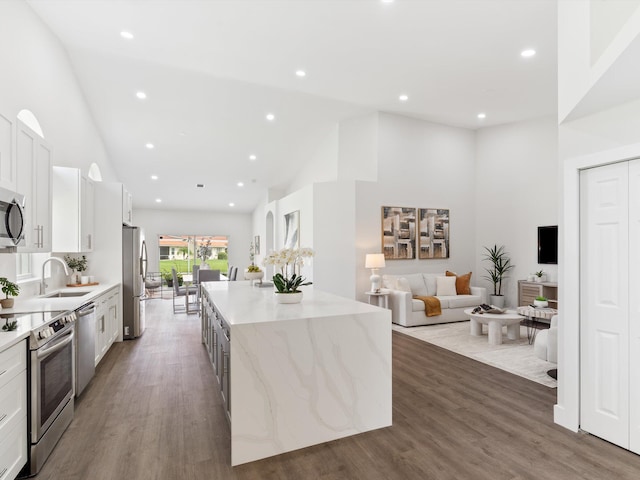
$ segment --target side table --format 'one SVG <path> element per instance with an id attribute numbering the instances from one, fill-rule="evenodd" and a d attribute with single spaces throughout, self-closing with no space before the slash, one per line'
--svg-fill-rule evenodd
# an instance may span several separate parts
<path id="1" fill-rule="evenodd" d="M 538 308 L 530 306 L 519 306 L 517 309 L 517 313 L 526 317 L 530 320 L 526 322 L 527 329 L 527 333 L 529 344 L 533 343 L 537 334 L 537 332 L 544 324 L 544 328 L 548 328 L 548 324 L 539 321 L 538 319 L 552 320 L 550 319 L 559 312 L 555 309 L 551 308 Z"/>
<path id="2" fill-rule="evenodd" d="M 376 292 L 369 291 L 364 293 L 368 296 L 369 304 L 378 306 L 387 309 L 389 308 L 388 302 L 389 292 L 384 291 Z"/>

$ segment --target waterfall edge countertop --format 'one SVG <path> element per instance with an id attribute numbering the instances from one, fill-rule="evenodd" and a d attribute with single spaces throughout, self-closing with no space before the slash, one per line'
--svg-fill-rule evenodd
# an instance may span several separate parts
<path id="1" fill-rule="evenodd" d="M 203 302 L 209 302 L 215 310 L 212 325 L 218 319 L 226 323 L 230 336 L 230 343 L 214 350 L 214 355 L 222 353 L 216 366 L 228 384 L 229 415 L 231 427 L 231 464 L 236 465 L 391 425 L 392 420 L 391 311 L 317 290 L 312 287 L 303 287 L 304 297 L 301 304 L 276 304 L 272 288 L 253 287 L 247 282 L 211 282 L 203 284 Z"/>
<path id="2" fill-rule="evenodd" d="M 22 299 L 18 297 L 15 300 L 13 308 L 5 309 L 0 309 L 0 352 L 28 337 L 30 330 L 19 324 L 17 330 L 11 332 L 1 331 L 1 326 L 4 325 L 7 317 L 24 313 L 39 312 L 67 311 L 76 309 L 111 289 L 120 285 L 119 283 L 108 283 L 94 286 L 80 287 L 69 287 L 56 290 L 52 290 L 49 294 L 60 292 L 83 293 L 83 295 L 68 297 L 49 297 L 39 296 Z"/>

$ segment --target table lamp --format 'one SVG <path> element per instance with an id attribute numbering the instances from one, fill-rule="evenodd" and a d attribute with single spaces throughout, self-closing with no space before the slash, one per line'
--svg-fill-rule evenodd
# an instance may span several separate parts
<path id="1" fill-rule="evenodd" d="M 380 292 L 381 278 L 379 274 L 379 269 L 385 267 L 385 259 L 384 254 L 366 254 L 365 268 L 370 268 L 372 273 L 370 277 L 371 285 L 371 292 L 378 293 Z"/>

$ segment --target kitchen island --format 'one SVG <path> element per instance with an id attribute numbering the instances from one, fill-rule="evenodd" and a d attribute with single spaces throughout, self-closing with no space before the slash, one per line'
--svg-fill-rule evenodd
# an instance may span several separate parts
<path id="1" fill-rule="evenodd" d="M 209 282 L 203 284 L 202 322 L 204 342 L 220 384 L 231 426 L 231 465 L 237 465 L 301 448 L 391 425 L 392 419 L 391 339 L 391 311 L 333 295 L 311 288 L 304 288 L 303 303 L 282 305 L 275 302 L 272 289 L 253 287 L 247 282 Z"/>

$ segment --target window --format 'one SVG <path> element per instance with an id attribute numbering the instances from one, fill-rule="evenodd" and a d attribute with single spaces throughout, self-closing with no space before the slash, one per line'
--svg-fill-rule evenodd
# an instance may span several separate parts
<path id="1" fill-rule="evenodd" d="M 211 268 L 226 273 L 228 269 L 228 236 L 190 235 L 172 235 L 164 234 L 159 236 L 159 262 L 160 272 L 169 273 L 173 267 L 179 273 L 191 273 L 194 265 L 198 265 L 204 262 Z"/>

